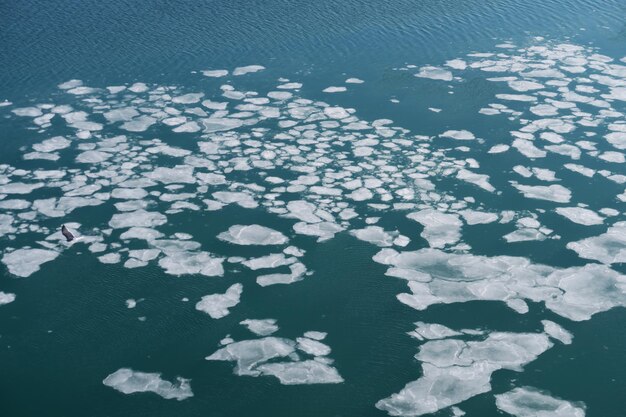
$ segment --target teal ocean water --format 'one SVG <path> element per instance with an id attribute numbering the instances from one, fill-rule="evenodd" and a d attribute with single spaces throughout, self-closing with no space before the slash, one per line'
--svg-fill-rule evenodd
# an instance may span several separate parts
<path id="1" fill-rule="evenodd" d="M 619 1 L 317 1 L 43 2 L 0 2 L 0 416 L 180 416 L 409 416 L 624 417 L 626 413 L 626 118 L 626 4 Z M 68 242 L 60 232 L 64 224 L 75 237 Z"/>

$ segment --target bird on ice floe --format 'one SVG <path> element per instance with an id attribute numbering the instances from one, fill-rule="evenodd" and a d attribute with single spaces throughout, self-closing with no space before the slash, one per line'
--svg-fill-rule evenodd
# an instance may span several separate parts
<path id="1" fill-rule="evenodd" d="M 65 225 L 62 225 L 61 231 L 63 235 L 67 240 L 68 243 L 74 239 L 74 235 L 67 229 Z"/>

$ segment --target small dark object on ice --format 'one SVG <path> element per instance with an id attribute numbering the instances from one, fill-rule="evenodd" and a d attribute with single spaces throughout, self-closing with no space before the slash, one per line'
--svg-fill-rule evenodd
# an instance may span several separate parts
<path id="1" fill-rule="evenodd" d="M 68 243 L 74 239 L 74 235 L 64 226 L 66 225 L 62 225 L 61 231 L 63 235 L 67 240 Z"/>

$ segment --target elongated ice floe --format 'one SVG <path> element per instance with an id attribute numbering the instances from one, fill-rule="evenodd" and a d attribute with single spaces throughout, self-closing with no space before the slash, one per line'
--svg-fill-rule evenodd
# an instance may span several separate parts
<path id="1" fill-rule="evenodd" d="M 261 71 L 265 69 L 266 68 L 260 65 L 250 65 L 246 66 L 238 67 L 233 70 L 233 74 L 234 76 L 238 76 Z"/>
<path id="2" fill-rule="evenodd" d="M 281 384 L 288 385 L 342 383 L 343 379 L 335 368 L 315 360 L 306 360 L 308 361 L 295 362 L 267 363 L 259 366 L 257 369 L 264 374 L 273 376 L 279 379 Z"/>
<path id="3" fill-rule="evenodd" d="M 575 321 L 588 320 L 593 315 L 619 306 L 626 307 L 626 277 L 603 265 L 593 264 L 562 269 L 531 263 L 527 258 L 504 256 L 489 257 L 466 254 L 450 254 L 434 249 L 426 249 L 410 252 L 399 252 L 389 248 L 381 250 L 373 259 L 377 262 L 391 266 L 386 275 L 406 279 L 411 292 L 397 295 L 399 301 L 418 310 L 423 310 L 434 304 L 464 302 L 476 300 L 504 301 L 509 305 L 511 300 L 524 299 L 536 302 L 544 302 L 546 307 L 557 314 Z"/>
<path id="4" fill-rule="evenodd" d="M 602 224 L 605 220 L 595 212 L 589 209 L 584 208 L 580 207 L 558 207 L 555 211 L 560 215 L 575 223 L 587 226 L 596 225 Z"/>
<path id="5" fill-rule="evenodd" d="M 502 394 L 496 395 L 496 404 L 498 409 L 516 417 L 585 417 L 585 410 L 581 404 L 576 405 L 567 401 L 555 398 L 534 388 L 528 387 L 521 387 Z"/>
<path id="6" fill-rule="evenodd" d="M 287 237 L 280 232 L 260 225 L 235 225 L 230 227 L 227 231 L 220 233 L 217 237 L 222 240 L 231 243 L 239 245 L 281 245 L 287 243 Z"/>
<path id="7" fill-rule="evenodd" d="M 160 373 L 148 373 L 136 371 L 128 368 L 122 368 L 108 376 L 103 380 L 103 384 L 125 394 L 130 394 L 144 392 L 152 392 L 166 399 L 175 399 L 180 401 L 194 396 L 188 379 L 177 377 L 177 382 L 173 383 L 162 379 Z"/>
<path id="8" fill-rule="evenodd" d="M 512 185 L 520 191 L 527 198 L 551 201 L 559 203 L 568 203 L 571 198 L 571 191 L 568 189 L 558 184 L 553 184 L 549 186 L 533 186 L 514 183 Z"/>

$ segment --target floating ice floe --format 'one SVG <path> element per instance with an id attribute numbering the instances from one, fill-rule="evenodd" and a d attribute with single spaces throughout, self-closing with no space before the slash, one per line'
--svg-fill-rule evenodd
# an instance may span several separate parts
<path id="1" fill-rule="evenodd" d="M 11 293 L 7 293 L 0 291 L 0 306 L 8 304 L 13 302 L 16 298 L 15 294 Z"/>
<path id="2" fill-rule="evenodd" d="M 520 191 L 527 198 L 551 201 L 559 203 L 568 203 L 571 198 L 571 191 L 561 185 L 555 184 L 548 186 L 534 186 L 512 183 L 512 185 Z"/>
<path id="3" fill-rule="evenodd" d="M 230 72 L 227 70 L 203 70 L 202 73 L 204 76 L 209 77 L 217 78 L 226 76 Z"/>
<path id="4" fill-rule="evenodd" d="M 621 263 L 626 262 L 626 222 L 617 222 L 608 229 L 606 233 L 596 236 L 588 238 L 575 242 L 571 242 L 567 244 L 567 248 L 573 250 L 582 258 L 594 260 L 607 264 Z"/>
<path id="5" fill-rule="evenodd" d="M 275 319 L 247 319 L 240 322 L 241 325 L 245 326 L 252 332 L 257 335 L 262 336 L 268 336 L 274 333 L 278 330 Z"/>
<path id="6" fill-rule="evenodd" d="M 213 294 L 205 296 L 196 304 L 196 309 L 209 314 L 214 319 L 218 319 L 226 316 L 230 313 L 229 309 L 239 304 L 243 287 L 241 284 L 237 283 L 228 288 L 224 294 Z"/>
<path id="7" fill-rule="evenodd" d="M 464 341 L 457 339 L 431 340 L 423 344 L 415 358 L 422 362 L 422 376 L 417 380 L 409 383 L 399 392 L 377 402 L 376 407 L 393 416 L 418 416 L 436 412 L 491 390 L 491 375 L 502 368 L 520 372 L 523 366 L 533 361 L 553 345 L 545 334 L 525 333 L 505 333 L 495 332 L 488 335 L 485 339 L 477 341 Z"/>
<path id="8" fill-rule="evenodd" d="M 239 245 L 281 245 L 287 243 L 288 238 L 280 232 L 260 225 L 233 225 L 226 231 L 221 233 L 217 236 L 220 240 Z"/>
<path id="9" fill-rule="evenodd" d="M 504 301 L 518 312 L 518 300 L 529 300 L 535 302 L 544 302 L 546 307 L 557 314 L 575 321 L 588 320 L 593 315 L 619 306 L 626 307 L 626 277 L 603 265 L 594 264 L 561 269 L 532 263 L 526 258 L 505 256 L 488 257 L 465 254 L 450 254 L 434 249 L 426 249 L 410 252 L 398 252 L 387 247 L 374 256 L 374 261 L 391 266 L 385 274 L 407 280 L 411 292 L 397 295 L 399 301 L 418 310 L 423 310 L 434 304 L 464 302 L 476 300 Z"/>
<path id="10" fill-rule="evenodd" d="M 452 81 L 453 77 L 452 73 L 444 68 L 432 66 L 425 66 L 420 68 L 419 72 L 414 76 L 422 78 L 427 78 L 435 80 Z"/>
<path id="11" fill-rule="evenodd" d="M 331 361 L 324 355 L 330 354 L 330 348 L 318 341 L 304 337 L 298 339 L 297 343 L 288 339 L 269 336 L 254 340 L 247 340 L 229 343 L 205 359 L 212 361 L 232 361 L 236 362 L 234 373 L 241 376 L 260 376 L 264 375 L 277 377 L 281 384 L 290 385 L 342 383 L 343 379 L 335 368 L 330 365 Z M 305 354 L 313 356 L 315 358 L 301 360 L 296 352 L 296 348 Z"/>
<path id="12" fill-rule="evenodd" d="M 475 138 L 474 134 L 466 130 L 448 130 L 438 136 L 443 137 L 450 138 L 458 140 L 474 140 Z"/>
<path id="13" fill-rule="evenodd" d="M 541 392 L 535 388 L 527 387 L 521 387 L 505 393 L 496 395 L 496 404 L 498 409 L 516 417 L 585 417 L 585 408 L 581 405 L 576 405 L 567 401 L 556 398 Z"/>
<path id="14" fill-rule="evenodd" d="M 588 226 L 603 224 L 604 219 L 595 212 L 589 209 L 584 208 L 580 207 L 558 207 L 555 211 L 560 215 L 575 223 L 583 225 Z"/>
<path id="15" fill-rule="evenodd" d="M 434 248 L 440 248 L 458 242 L 461 236 L 460 230 L 462 226 L 462 222 L 456 214 L 445 213 L 431 209 L 426 209 L 418 212 L 408 214 L 407 217 L 423 225 L 424 229 L 421 235 L 424 239 L 428 241 L 429 245 Z"/>
<path id="16" fill-rule="evenodd" d="M 265 70 L 265 67 L 264 67 L 260 65 L 247 65 L 249 66 L 238 67 L 233 70 L 233 75 L 236 76 L 244 75 L 249 73 L 253 73 Z"/>
<path id="17" fill-rule="evenodd" d="M 103 380 L 103 384 L 125 394 L 130 394 L 142 392 L 152 392 L 166 399 L 175 399 L 180 401 L 194 396 L 188 379 L 177 377 L 177 382 L 173 383 L 162 379 L 160 373 L 148 373 L 136 371 L 128 368 L 122 368 L 108 376 Z"/>
<path id="18" fill-rule="evenodd" d="M 53 250 L 33 248 L 22 248 L 9 252 L 5 252 L 2 258 L 2 263 L 6 265 L 10 273 L 19 277 L 27 277 L 40 270 L 40 266 L 55 259 L 59 256 L 59 252 Z"/>

